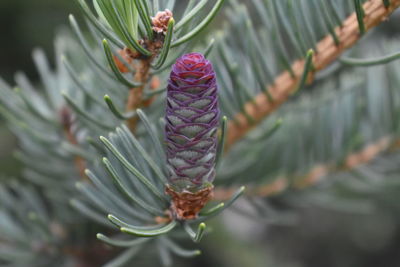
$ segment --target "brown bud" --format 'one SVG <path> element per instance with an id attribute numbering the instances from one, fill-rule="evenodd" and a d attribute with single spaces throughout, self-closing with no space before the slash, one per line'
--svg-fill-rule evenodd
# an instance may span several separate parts
<path id="1" fill-rule="evenodd" d="M 152 23 L 153 27 L 152 27 L 155 32 L 164 34 L 167 32 L 168 24 L 168 23 L 170 19 L 173 15 L 171 11 L 167 9 L 164 11 L 158 11 L 155 17 L 152 17 Z"/>

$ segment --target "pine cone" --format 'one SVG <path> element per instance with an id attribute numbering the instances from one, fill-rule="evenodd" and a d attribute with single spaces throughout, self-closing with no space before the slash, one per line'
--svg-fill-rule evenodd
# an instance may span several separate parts
<path id="1" fill-rule="evenodd" d="M 190 192 L 194 193 L 211 186 L 215 176 L 215 164 L 217 141 L 217 130 L 219 122 L 219 112 L 217 94 L 216 76 L 211 63 L 201 53 L 190 53 L 179 58 L 173 66 L 171 72 L 167 90 L 166 124 L 167 162 L 169 173 L 169 180 L 171 188 L 177 192 Z"/>

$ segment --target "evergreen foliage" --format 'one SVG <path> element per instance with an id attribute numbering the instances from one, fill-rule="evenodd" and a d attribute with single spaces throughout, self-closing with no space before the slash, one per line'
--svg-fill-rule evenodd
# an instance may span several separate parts
<path id="1" fill-rule="evenodd" d="M 400 0 L 346 0 L 262 0 L 242 1 L 206 0 L 181 2 L 173 0 L 92 0 L 76 0 L 83 14 L 78 21 L 70 14 L 71 30 L 59 33 L 55 41 L 56 67 L 51 69 L 42 50 L 34 50 L 33 58 L 42 79 L 39 85 L 32 84 L 21 71 L 15 75 L 15 86 L 0 80 L 0 112 L 20 142 L 15 155 L 24 165 L 22 177 L 7 179 L 0 187 L 0 266 L 130 266 L 141 254 L 150 260 L 156 254 L 163 266 L 172 266 L 172 256 L 193 257 L 201 253 L 186 241 L 200 242 L 204 235 L 213 234 L 206 226 L 207 221 L 231 206 L 237 200 L 248 203 L 251 209 L 232 206 L 237 213 L 254 218 L 261 224 L 287 224 L 286 212 L 271 204 L 276 198 L 289 205 L 316 203 L 336 209 L 358 211 L 375 206 L 369 198 L 379 195 L 384 203 L 397 209 L 396 198 L 399 188 L 394 173 L 398 156 L 394 151 L 398 146 L 399 133 L 400 91 L 398 39 L 367 32 L 400 6 Z M 215 198 L 192 219 L 183 219 L 171 213 L 171 197 L 165 193 L 169 173 L 166 156 L 165 127 L 171 124 L 165 117 L 168 79 L 175 60 L 188 52 L 200 52 L 213 63 L 217 78 L 221 121 L 218 133 L 218 145 L 213 144 L 212 157 L 216 159 Z M 302 192 L 297 190 L 311 185 L 327 176 L 333 179 Z M 364 34 L 361 44 L 347 52 Z M 223 25 L 211 23 L 217 16 Z M 372 159 L 383 152 L 387 153 L 370 163 Z M 105 248 L 101 242 L 116 248 Z"/>

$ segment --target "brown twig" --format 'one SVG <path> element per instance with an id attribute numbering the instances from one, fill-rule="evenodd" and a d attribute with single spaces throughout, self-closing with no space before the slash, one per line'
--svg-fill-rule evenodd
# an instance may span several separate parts
<path id="1" fill-rule="evenodd" d="M 72 114 L 70 110 L 70 109 L 65 106 L 60 111 L 60 118 L 64 133 L 66 138 L 69 143 L 73 145 L 78 146 L 79 144 L 72 130 Z M 86 164 L 85 160 L 81 157 L 76 155 L 74 158 L 74 163 L 77 170 L 79 174 L 82 179 L 88 180 L 88 179 L 85 173 L 86 165 Z"/>
<path id="2" fill-rule="evenodd" d="M 143 99 L 143 92 L 147 83 L 149 83 L 149 89 L 156 89 L 160 84 L 156 76 L 151 77 L 150 72 L 151 63 L 157 55 L 163 44 L 164 35 L 156 33 L 156 37 L 154 41 L 145 40 L 140 42 L 153 54 L 149 57 L 146 57 L 137 52 L 126 47 L 118 52 L 120 56 L 126 63 L 123 63 L 117 56 L 113 55 L 113 58 L 116 65 L 120 72 L 125 73 L 130 73 L 129 68 L 125 64 L 128 64 L 135 69 L 134 80 L 142 84 L 139 87 L 131 88 L 128 97 L 126 104 L 126 110 L 129 112 L 137 109 L 138 108 L 149 106 L 154 99 L 154 97 L 147 99 Z M 135 116 L 128 120 L 127 124 L 132 133 L 135 131 L 138 118 Z"/>
<path id="3" fill-rule="evenodd" d="M 320 181 L 324 177 L 332 173 L 354 169 L 363 164 L 370 162 L 383 152 L 390 150 L 397 150 L 400 146 L 400 139 L 394 141 L 389 137 L 383 137 L 375 142 L 366 146 L 361 150 L 350 154 L 346 157 L 342 164 L 337 164 L 330 162 L 323 164 L 319 164 L 313 167 L 307 174 L 293 178 L 285 177 L 278 177 L 271 183 L 266 185 L 250 188 L 246 191 L 246 195 L 265 197 L 271 196 L 282 192 L 288 188 L 290 179 L 297 181 L 291 186 L 298 189 L 302 189 L 313 185 Z M 214 200 L 223 201 L 229 199 L 237 189 L 233 188 L 226 189 L 222 188 L 215 189 Z"/>
<path id="4" fill-rule="evenodd" d="M 150 70 L 151 64 L 154 59 L 163 45 L 164 34 L 157 34 L 155 40 L 151 41 L 147 40 L 143 42 L 145 46 L 153 55 L 149 57 L 141 57 L 140 55 L 132 54 L 133 59 L 139 59 L 135 62 L 132 62 L 133 67 L 135 68 L 136 72 L 134 76 L 134 80 L 142 84 L 138 87 L 132 89 L 131 87 L 126 106 L 126 111 L 132 111 L 147 105 L 147 99 L 143 99 L 143 92 L 146 85 L 150 79 Z M 135 131 L 138 118 L 139 117 L 135 116 L 130 119 L 127 122 L 128 127 L 132 133 Z"/>
<path id="5" fill-rule="evenodd" d="M 144 85 L 148 78 L 151 60 L 147 59 L 145 60 L 140 60 L 136 68 L 136 72 L 134 77 L 135 81 L 142 83 L 142 85 L 136 88 L 131 88 L 130 91 L 127 102 L 126 106 L 126 110 L 129 111 L 135 110 L 141 106 L 143 95 Z M 132 134 L 135 130 L 138 118 L 135 116 L 130 119 L 127 122 L 128 128 L 131 130 Z"/>
<path id="6" fill-rule="evenodd" d="M 143 93 L 146 83 L 151 80 L 150 73 L 151 62 L 154 60 L 163 46 L 166 32 L 168 27 L 168 23 L 173 15 L 171 11 L 165 10 L 157 13 L 155 17 L 152 18 L 152 26 L 155 36 L 154 40 L 140 40 L 141 44 L 151 53 L 151 57 L 144 57 L 136 53 L 128 53 L 131 57 L 132 60 L 126 62 L 131 62 L 136 71 L 133 79 L 141 84 L 141 86 L 131 89 L 128 98 L 126 106 L 126 111 L 132 111 L 144 106 L 148 106 L 152 100 L 143 99 Z M 135 131 L 138 118 L 139 117 L 135 116 L 130 119 L 127 122 L 128 127 L 133 134 Z M 138 59 L 135 65 L 134 59 Z M 150 90 L 152 87 L 150 83 Z"/>
<path id="7" fill-rule="evenodd" d="M 244 136 L 263 119 L 274 111 L 288 99 L 290 95 L 296 87 L 304 70 L 305 62 L 303 59 L 293 62 L 292 67 L 295 76 L 293 79 L 286 70 L 275 79 L 274 85 L 268 86 L 268 91 L 274 100 L 272 103 L 266 94 L 262 93 L 256 96 L 254 100 L 247 103 L 244 105 L 245 112 L 236 114 L 235 119 L 228 122 L 227 140 L 225 147 L 227 149 Z M 343 22 L 342 27 L 337 27 L 335 31 L 340 42 L 337 46 L 330 35 L 321 40 L 317 45 L 316 52 L 313 61 L 313 65 L 316 71 L 322 70 L 328 65 L 333 62 L 345 51 L 352 46 L 362 37 L 359 33 L 357 18 L 354 12 Z M 391 0 L 388 8 L 385 7 L 382 0 L 369 0 L 363 4 L 365 13 L 364 22 L 366 31 L 376 26 L 386 19 L 392 12 L 400 6 L 400 0 Z M 244 114 L 248 114 L 253 120 L 251 123 Z M 311 73 L 308 82 L 311 83 L 313 78 Z"/>

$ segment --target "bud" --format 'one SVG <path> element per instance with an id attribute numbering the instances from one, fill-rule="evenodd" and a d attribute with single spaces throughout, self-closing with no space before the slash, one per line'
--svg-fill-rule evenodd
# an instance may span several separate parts
<path id="1" fill-rule="evenodd" d="M 156 33 L 161 33 L 165 34 L 167 31 L 168 27 L 168 23 L 170 19 L 173 15 L 171 11 L 167 9 L 165 9 L 165 11 L 158 11 L 155 17 L 152 17 L 152 25 L 153 31 L 158 32 Z"/>
<path id="2" fill-rule="evenodd" d="M 212 182 L 215 177 L 215 164 L 217 145 L 217 130 L 219 122 L 219 110 L 218 106 L 216 77 L 211 62 L 204 58 L 203 54 L 191 53 L 180 57 L 173 66 L 167 88 L 166 128 L 167 160 L 169 184 L 167 188 L 167 194 L 172 195 L 175 215 L 182 219 L 195 218 L 198 212 L 212 196 Z"/>

